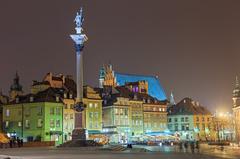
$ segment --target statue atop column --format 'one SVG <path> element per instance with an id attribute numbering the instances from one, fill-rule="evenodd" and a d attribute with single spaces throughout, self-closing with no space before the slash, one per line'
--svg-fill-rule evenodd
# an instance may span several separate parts
<path id="1" fill-rule="evenodd" d="M 83 15 L 83 11 L 82 6 L 79 13 L 78 11 L 74 21 L 76 25 L 76 29 L 75 27 L 77 34 L 81 34 L 81 33 L 83 29 L 82 30 L 82 26 L 84 19 Z"/>

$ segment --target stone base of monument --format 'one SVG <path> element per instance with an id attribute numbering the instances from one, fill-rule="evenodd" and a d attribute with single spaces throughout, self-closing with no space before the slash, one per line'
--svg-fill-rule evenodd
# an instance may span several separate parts
<path id="1" fill-rule="evenodd" d="M 72 133 L 72 140 L 64 143 L 58 147 L 87 147 L 98 146 L 102 146 L 96 142 L 92 140 L 87 140 L 88 136 L 88 134 L 86 129 L 78 128 L 79 129 L 74 129 Z"/>
<path id="2" fill-rule="evenodd" d="M 69 141 L 65 143 L 64 143 L 58 147 L 90 147 L 103 146 L 99 144 L 92 140 L 72 140 L 70 141 Z"/>

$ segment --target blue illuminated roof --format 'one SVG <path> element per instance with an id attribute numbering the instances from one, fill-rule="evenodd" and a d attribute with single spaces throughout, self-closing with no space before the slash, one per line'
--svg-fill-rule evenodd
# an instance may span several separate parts
<path id="1" fill-rule="evenodd" d="M 159 100 L 165 100 L 167 99 L 164 90 L 161 85 L 159 81 L 159 79 L 154 76 L 150 76 L 138 75 L 127 74 L 115 73 L 116 81 L 119 86 L 125 85 L 126 82 L 132 82 L 143 81 L 147 81 L 148 83 L 148 91 L 149 95 L 158 99 Z"/>

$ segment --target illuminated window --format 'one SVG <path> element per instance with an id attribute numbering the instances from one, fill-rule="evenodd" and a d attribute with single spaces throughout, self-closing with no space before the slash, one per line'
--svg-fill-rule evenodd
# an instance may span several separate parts
<path id="1" fill-rule="evenodd" d="M 50 108 L 50 115 L 54 115 L 54 108 L 52 108 L 54 107 Z"/>
<path id="2" fill-rule="evenodd" d="M 30 128 L 30 124 L 29 120 L 25 120 L 25 126 L 26 128 Z"/>
<path id="3" fill-rule="evenodd" d="M 93 104 L 91 103 L 89 103 L 89 108 L 92 108 L 93 106 Z"/>
<path id="4" fill-rule="evenodd" d="M 18 127 L 21 127 L 22 126 L 22 122 L 18 122 Z"/>
<path id="5" fill-rule="evenodd" d="M 37 107 L 38 114 L 37 112 L 38 115 L 42 115 L 43 111 L 41 106 Z"/>
<path id="6" fill-rule="evenodd" d="M 8 109 L 6 109 L 6 116 L 9 117 L 10 115 L 10 110 Z"/>
<path id="7" fill-rule="evenodd" d="M 99 107 L 98 106 L 97 102 L 96 104 L 95 102 L 95 108 Z"/>
<path id="8" fill-rule="evenodd" d="M 57 119 L 56 122 L 56 127 L 60 127 L 60 119 Z"/>
<path id="9" fill-rule="evenodd" d="M 37 127 L 41 128 L 43 125 L 43 120 L 42 119 L 38 119 Z"/>
<path id="10" fill-rule="evenodd" d="M 54 119 L 50 119 L 50 127 L 53 128 L 55 127 Z"/>
<path id="11" fill-rule="evenodd" d="M 5 127 L 8 128 L 9 126 L 9 121 L 5 121 Z"/>
<path id="12" fill-rule="evenodd" d="M 62 108 L 58 107 L 56 109 L 56 115 L 61 115 L 61 109 Z"/>

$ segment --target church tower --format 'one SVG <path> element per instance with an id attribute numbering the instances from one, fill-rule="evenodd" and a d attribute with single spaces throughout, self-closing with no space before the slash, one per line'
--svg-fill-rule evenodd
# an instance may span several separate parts
<path id="1" fill-rule="evenodd" d="M 105 69 L 105 68 L 106 67 L 102 66 L 99 73 L 99 88 L 103 88 L 104 84 L 105 74 L 106 74 Z"/>
<path id="2" fill-rule="evenodd" d="M 16 71 L 15 77 L 13 81 L 13 83 L 10 87 L 10 91 L 9 94 L 10 100 L 14 100 L 17 96 L 22 95 L 23 95 L 22 85 L 21 87 L 19 80 L 20 82 L 20 79 L 18 74 Z"/>

